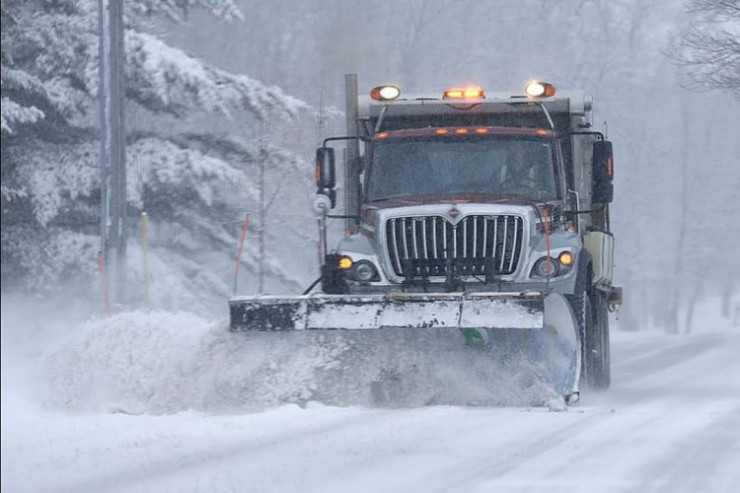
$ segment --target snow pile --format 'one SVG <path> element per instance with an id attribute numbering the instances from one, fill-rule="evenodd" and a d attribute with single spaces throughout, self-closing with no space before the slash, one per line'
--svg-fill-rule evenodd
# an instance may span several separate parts
<path id="1" fill-rule="evenodd" d="M 174 410 L 180 408 L 184 394 L 190 392 L 190 380 L 192 376 L 192 357 L 208 329 L 208 324 L 197 316 L 181 313 L 153 313 L 134 312 L 120 314 L 107 319 L 88 322 L 61 348 L 46 358 L 44 372 L 47 377 L 49 404 L 71 409 L 138 412 Z"/>
<path id="2" fill-rule="evenodd" d="M 49 407 L 88 412 L 169 413 L 189 409 L 222 412 L 248 411 L 289 403 L 304 405 L 312 401 L 338 406 L 353 405 L 401 407 L 441 404 L 466 405 L 519 405 L 544 404 L 555 396 L 537 375 L 537 369 L 514 365 L 492 364 L 495 359 L 488 350 L 464 347 L 459 333 L 441 329 L 312 332 L 308 331 L 230 333 L 224 323 L 211 323 L 191 314 L 131 312 L 88 323 L 68 342 L 46 358 L 44 369 L 47 384 L 46 403 Z"/>

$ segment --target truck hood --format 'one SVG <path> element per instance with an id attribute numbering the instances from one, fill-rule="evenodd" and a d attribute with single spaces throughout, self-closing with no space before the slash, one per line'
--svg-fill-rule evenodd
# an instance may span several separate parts
<path id="1" fill-rule="evenodd" d="M 377 209 L 384 209 L 420 205 L 445 204 L 463 204 L 470 203 L 493 204 L 507 204 L 526 205 L 532 203 L 532 199 L 518 195 L 500 195 L 476 193 L 457 193 L 455 194 L 421 195 L 417 196 L 406 196 L 377 200 L 365 205 L 368 210 Z"/>
<path id="2" fill-rule="evenodd" d="M 427 195 L 396 197 L 364 204 L 362 208 L 362 233 L 373 237 L 377 220 L 379 216 L 395 215 L 393 209 L 421 207 L 428 210 L 428 206 L 435 206 L 446 205 L 450 208 L 458 209 L 463 215 L 472 213 L 476 213 L 476 205 L 488 213 L 502 213 L 501 207 L 512 206 L 523 213 L 525 209 L 527 214 L 534 214 L 533 205 L 535 205 L 540 212 L 544 209 L 557 210 L 563 205 L 559 200 L 540 202 L 521 195 L 501 195 L 485 194 L 457 193 L 451 194 Z"/>

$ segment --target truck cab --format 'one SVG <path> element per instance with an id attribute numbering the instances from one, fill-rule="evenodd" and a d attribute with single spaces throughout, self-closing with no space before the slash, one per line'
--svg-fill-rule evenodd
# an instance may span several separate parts
<path id="1" fill-rule="evenodd" d="M 557 94 L 553 85 L 533 80 L 522 93 L 487 93 L 479 87 L 456 88 L 434 94 L 404 95 L 397 86 L 378 86 L 367 97 L 348 90 L 347 109 L 348 132 L 345 137 L 327 139 L 317 153 L 317 180 L 319 200 L 328 211 L 336 201 L 334 151 L 327 143 L 333 140 L 348 140 L 348 160 L 345 164 L 345 212 L 348 234 L 330 251 L 323 233 L 322 291 L 329 294 L 467 292 L 556 292 L 567 296 L 579 325 L 585 381 L 596 388 L 609 386 L 608 311 L 621 304 L 621 290 L 612 286 L 614 239 L 609 227 L 609 204 L 613 198 L 613 149 L 602 133 L 590 129 L 592 100 L 580 91 Z"/>

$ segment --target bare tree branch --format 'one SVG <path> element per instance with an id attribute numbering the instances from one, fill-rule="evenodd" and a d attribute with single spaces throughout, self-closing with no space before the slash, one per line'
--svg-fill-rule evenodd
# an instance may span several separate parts
<path id="1" fill-rule="evenodd" d="M 668 54 L 681 69 L 686 78 L 686 85 L 698 88 L 717 88 L 740 92 L 740 0 L 690 0 L 686 5 L 688 13 L 692 16 L 691 23 L 674 37 L 671 49 Z"/>

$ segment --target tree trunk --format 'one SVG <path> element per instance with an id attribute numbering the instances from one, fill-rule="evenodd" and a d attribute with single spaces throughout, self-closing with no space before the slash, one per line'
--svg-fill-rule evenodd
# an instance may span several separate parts
<path id="1" fill-rule="evenodd" d="M 673 288 L 673 296 L 670 308 L 668 323 L 665 330 L 669 333 L 679 333 L 679 322 L 678 320 L 682 295 L 682 284 L 684 280 L 684 272 L 682 260 L 685 248 L 686 240 L 686 235 L 689 205 L 688 202 L 688 181 L 689 159 L 691 136 L 689 125 L 690 111 L 688 99 L 684 98 L 682 107 L 683 145 L 681 168 L 681 194 L 680 201 L 681 213 L 675 255 L 675 264 Z"/>

